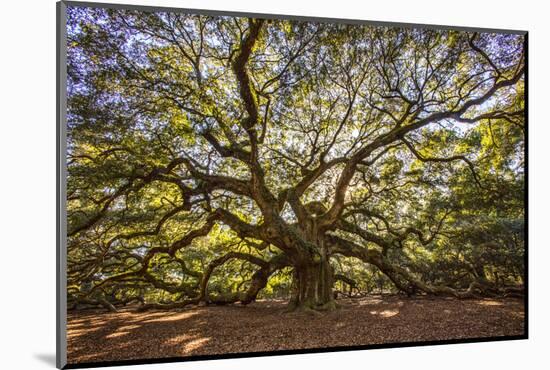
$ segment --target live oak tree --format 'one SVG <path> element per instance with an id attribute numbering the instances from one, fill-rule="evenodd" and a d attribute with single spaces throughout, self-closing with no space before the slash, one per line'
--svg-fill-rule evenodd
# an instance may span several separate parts
<path id="1" fill-rule="evenodd" d="M 514 35 L 294 21 L 79 8 L 68 7 L 68 260 L 69 298 L 76 303 L 100 304 L 115 310 L 114 304 L 144 299 L 144 290 L 162 291 L 142 307 L 177 307 L 194 303 L 251 303 L 272 280 L 290 273 L 291 308 L 322 310 L 335 308 L 334 284 L 360 285 L 346 271 L 377 271 L 399 291 L 468 297 L 522 284 L 523 272 L 524 38 Z"/>

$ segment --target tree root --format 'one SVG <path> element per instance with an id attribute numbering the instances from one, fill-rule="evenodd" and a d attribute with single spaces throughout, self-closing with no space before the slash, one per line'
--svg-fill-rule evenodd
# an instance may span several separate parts
<path id="1" fill-rule="evenodd" d="M 286 314 L 305 314 L 311 316 L 318 317 L 323 315 L 323 313 L 308 305 L 299 305 L 299 306 L 292 308 L 294 307 L 290 307 L 282 313 Z"/>
<path id="2" fill-rule="evenodd" d="M 310 304 L 298 304 L 295 302 L 290 302 L 287 307 L 283 312 L 283 314 L 294 313 L 305 313 L 310 314 L 316 316 L 322 315 L 324 313 L 336 310 L 341 308 L 339 304 L 334 300 L 330 301 L 320 305 Z"/>
<path id="3" fill-rule="evenodd" d="M 315 310 L 320 311 L 327 312 L 336 310 L 341 308 L 341 306 L 334 300 L 332 300 L 320 306 L 316 306 Z"/>

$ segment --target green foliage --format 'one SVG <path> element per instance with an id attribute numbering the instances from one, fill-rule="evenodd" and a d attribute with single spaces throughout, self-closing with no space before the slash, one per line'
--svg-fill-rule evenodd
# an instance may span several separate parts
<path id="1" fill-rule="evenodd" d="M 79 8 L 69 8 L 68 49 L 68 176 L 69 282 L 71 298 L 96 288 L 101 294 L 122 297 L 139 296 L 150 302 L 172 302 L 195 296 L 207 268 L 229 253 L 240 253 L 247 258 L 232 258 L 214 267 L 206 288 L 215 295 L 247 291 L 264 261 L 268 264 L 285 255 L 290 261 L 269 271 L 270 277 L 259 297 L 289 297 L 293 271 L 302 246 L 314 247 L 312 261 L 319 262 L 328 248 L 319 240 L 328 235 L 341 237 L 365 248 L 382 252 L 388 262 L 403 267 L 425 282 L 465 288 L 473 276 L 505 286 L 523 282 L 525 129 L 522 36 L 502 35 L 275 20 L 265 21 L 252 45 L 246 45 L 255 21 L 240 18 Z M 387 275 L 372 264 L 336 253 L 329 256 L 333 271 L 356 281 L 358 290 L 369 292 L 397 291 Z M 332 207 L 338 217 L 313 238 L 311 225 Z M 186 237 L 209 223 L 213 216 L 218 217 L 206 232 L 187 241 Z M 300 206 L 315 204 L 322 206 L 307 216 L 300 215 Z M 288 190 L 306 184 L 295 200 L 290 199 Z M 239 71 L 239 56 L 248 46 L 250 54 Z M 345 230 L 339 221 L 346 221 L 363 232 Z M 347 180 L 344 175 L 353 163 L 353 173 Z M 267 235 L 279 225 L 277 238 Z M 337 281 L 335 288 L 344 289 L 346 284 Z M 220 210 L 234 218 L 222 218 Z M 258 115 L 250 128 L 246 123 Z"/>

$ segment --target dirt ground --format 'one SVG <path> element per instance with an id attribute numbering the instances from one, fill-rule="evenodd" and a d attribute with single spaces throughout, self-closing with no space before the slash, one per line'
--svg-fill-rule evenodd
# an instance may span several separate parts
<path id="1" fill-rule="evenodd" d="M 286 301 L 260 301 L 247 306 L 242 305 L 190 307 L 181 310 L 137 312 L 133 307 L 114 313 L 107 313 L 101 310 L 70 312 L 68 316 L 68 363 L 73 363 L 235 353 L 390 343 L 520 335 L 524 334 L 524 306 L 522 300 L 506 299 L 459 300 L 448 298 L 406 298 L 393 296 L 338 300 L 341 308 L 335 311 L 313 316 L 306 313 L 285 313 Z"/>

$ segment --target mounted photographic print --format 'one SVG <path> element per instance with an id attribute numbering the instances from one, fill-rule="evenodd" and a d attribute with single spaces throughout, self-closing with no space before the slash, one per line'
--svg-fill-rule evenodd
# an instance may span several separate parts
<path id="1" fill-rule="evenodd" d="M 527 32 L 406 24 L 61 1 L 58 12 L 58 368 L 145 363 L 527 338 L 526 134 Z"/>

